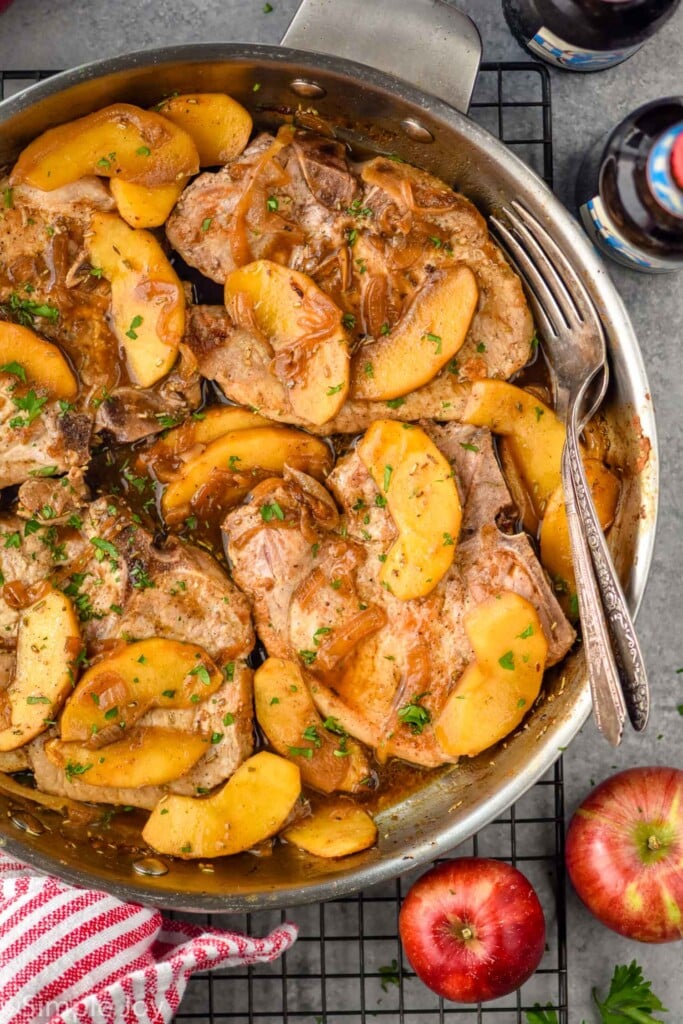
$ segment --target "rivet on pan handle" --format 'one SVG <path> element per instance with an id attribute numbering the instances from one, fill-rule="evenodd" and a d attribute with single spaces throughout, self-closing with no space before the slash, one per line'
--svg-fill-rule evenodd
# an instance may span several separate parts
<path id="1" fill-rule="evenodd" d="M 481 57 L 481 41 L 477 28 L 470 18 L 446 0 L 393 0 L 389 3 L 372 0 L 304 0 L 281 43 L 291 47 L 350 59 L 394 75 L 443 100 L 465 114 L 468 109 Z"/>

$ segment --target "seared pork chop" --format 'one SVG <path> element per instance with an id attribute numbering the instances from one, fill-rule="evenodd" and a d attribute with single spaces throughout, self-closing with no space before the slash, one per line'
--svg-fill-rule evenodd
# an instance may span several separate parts
<path id="1" fill-rule="evenodd" d="M 428 384 L 392 403 L 359 401 L 351 395 L 338 415 L 321 429 L 324 433 L 361 431 L 380 415 L 405 420 L 427 417 L 445 421 L 460 419 L 471 381 L 485 377 L 509 378 L 529 360 L 533 325 L 519 280 L 489 237 L 484 219 L 467 199 L 424 171 L 380 157 L 352 166 L 338 143 L 284 128 L 277 139 L 261 135 L 236 161 L 217 173 L 201 175 L 184 193 L 168 223 L 167 236 L 185 260 L 221 284 L 232 270 L 256 258 L 267 258 L 305 272 L 338 304 L 355 341 L 353 363 L 362 368 L 365 345 L 392 331 L 436 272 L 465 263 L 475 273 L 480 299 L 462 349 Z M 249 322 L 234 324 L 220 306 L 193 309 L 186 335 L 203 375 L 217 382 L 230 400 L 259 409 L 270 418 L 306 425 L 291 409 L 286 381 L 277 374 L 269 341 L 255 333 Z"/>
<path id="2" fill-rule="evenodd" d="M 500 471 L 488 431 L 453 424 L 443 427 L 423 426 L 453 466 L 463 505 L 462 529 L 451 570 L 426 598 L 402 602 L 379 584 L 380 558 L 396 536 L 394 524 L 368 471 L 354 450 L 339 461 L 327 483 L 343 510 L 340 529 L 330 525 L 330 513 L 291 476 L 264 482 L 254 490 L 250 503 L 228 514 L 224 526 L 234 579 L 252 601 L 258 631 L 269 654 L 302 662 L 313 697 L 323 716 L 335 716 L 350 734 L 375 749 L 380 761 L 394 756 L 429 768 L 451 760 L 438 746 L 431 723 L 418 734 L 402 722 L 398 711 L 419 696 L 433 723 L 473 655 L 462 621 L 467 609 L 506 589 L 521 594 L 536 607 L 549 645 L 547 665 L 557 663 L 573 644 L 574 632 L 566 619 L 525 534 L 505 534 L 498 526 L 511 510 L 510 497 Z M 259 508 L 278 502 L 285 519 L 264 521 Z"/>
<path id="3" fill-rule="evenodd" d="M 109 192 L 100 179 L 88 177 L 52 192 L 45 192 L 21 185 L 6 190 L 12 206 L 0 212 L 0 318 L 18 321 L 57 344 L 69 359 L 78 377 L 80 392 L 67 414 L 56 402 L 45 403 L 26 436 L 16 437 L 5 425 L 16 413 L 2 375 L 0 395 L 0 455 L 7 482 L 18 482 L 45 464 L 56 465 L 60 472 L 87 462 L 91 428 L 108 430 L 118 441 L 129 441 L 160 431 L 167 417 L 180 418 L 199 405 L 201 395 L 194 361 L 185 350 L 170 374 L 151 389 L 130 388 L 118 342 L 108 323 L 110 285 L 91 270 L 84 243 L 93 211 L 109 211 L 116 208 Z M 32 462 L 27 449 L 31 448 L 35 457 Z"/>
<path id="4" fill-rule="evenodd" d="M 70 596 L 78 612 L 87 655 L 90 660 L 103 654 L 116 639 L 138 640 L 156 636 L 202 645 L 225 673 L 226 681 L 212 697 L 189 710 L 152 710 L 140 719 L 140 725 L 154 725 L 177 729 L 179 743 L 184 733 L 198 730 L 219 737 L 193 769 L 168 787 L 174 791 L 193 795 L 198 788 L 209 789 L 228 778 L 252 750 L 251 672 L 245 661 L 255 642 L 248 603 L 209 554 L 172 536 L 164 544 L 155 544 L 151 533 L 134 520 L 122 504 L 105 497 L 84 506 L 81 491 L 74 486 L 73 505 L 44 505 L 28 519 L 11 516 L 0 520 L 0 571 L 5 581 L 0 597 L 0 653 L 9 677 L 20 609 L 30 598 L 28 589 L 48 576 Z M 78 799 L 151 806 L 162 793 L 160 787 L 120 792 L 85 784 L 80 778 L 68 779 L 43 754 L 44 736 L 27 748 L 39 789 Z M 20 489 L 20 510 L 27 517 L 41 498 L 51 499 L 48 491 L 36 492 L 33 480 Z M 63 490 L 61 481 L 41 481 L 44 485 Z M 235 719 L 230 726 L 223 725 L 225 716 Z"/>

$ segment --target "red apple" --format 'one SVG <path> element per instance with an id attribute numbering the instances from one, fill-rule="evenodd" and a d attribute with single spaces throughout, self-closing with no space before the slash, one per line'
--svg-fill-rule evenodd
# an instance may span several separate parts
<path id="1" fill-rule="evenodd" d="M 401 908 L 399 922 L 400 935 L 408 960 L 423 982 L 443 998 L 469 1003 L 494 999 L 514 991 L 534 973 L 542 957 L 545 943 L 545 920 L 536 892 L 526 878 L 515 868 L 503 862 L 482 858 L 459 858 L 444 863 L 430 870 L 412 886 Z"/>
<path id="2" fill-rule="evenodd" d="M 663 767 L 643 767 L 622 771 L 603 782 L 589 794 L 572 818 L 567 835 L 566 860 L 569 875 L 577 892 L 590 911 L 604 924 L 625 936 L 645 942 L 665 942 L 683 938 L 683 770 Z"/>

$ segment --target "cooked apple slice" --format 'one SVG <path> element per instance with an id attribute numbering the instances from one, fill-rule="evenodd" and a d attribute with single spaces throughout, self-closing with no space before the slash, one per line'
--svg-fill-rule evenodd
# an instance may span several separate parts
<path id="1" fill-rule="evenodd" d="M 126 732 L 121 738 L 96 750 L 80 743 L 51 740 L 45 745 L 45 752 L 49 760 L 64 772 L 68 780 L 79 778 L 94 786 L 133 788 L 148 786 L 162 785 L 178 778 L 190 770 L 210 747 L 210 737 L 159 727 L 138 727 Z"/>
<path id="2" fill-rule="evenodd" d="M 383 497 L 399 534 L 380 568 L 380 581 L 399 599 L 408 600 L 426 595 L 433 590 L 452 564 L 461 522 L 461 506 L 451 466 L 428 436 L 419 428 L 393 421 L 379 420 L 371 426 L 358 446 L 358 453 Z"/>
<path id="3" fill-rule="evenodd" d="M 465 670 L 443 708 L 435 725 L 435 734 L 440 747 L 450 756 L 474 756 L 504 738 L 520 723 L 538 695 L 543 676 L 548 645 L 535 606 L 514 592 L 503 592 L 484 601 L 465 616 L 464 625 L 476 658 Z"/>
<path id="4" fill-rule="evenodd" d="M 436 271 L 416 294 L 408 310 L 391 332 L 361 347 L 353 359 L 351 391 L 354 398 L 365 400 L 387 400 L 402 396 L 426 384 L 449 362 L 463 344 L 478 302 L 478 288 L 474 274 L 466 265 Z"/>
<path id="5" fill-rule="evenodd" d="M 345 856 L 362 851 L 375 844 L 377 836 L 377 829 L 373 820 L 367 812 L 346 798 L 338 798 L 326 802 L 315 809 L 312 815 L 297 822 L 282 833 L 284 839 L 309 853 L 322 858 L 333 858 Z"/>
<path id="6" fill-rule="evenodd" d="M 148 186 L 126 181 L 120 178 L 111 178 L 111 192 L 117 206 L 119 214 L 131 227 L 143 229 L 157 227 L 164 224 L 175 205 L 186 183 L 186 179 L 156 186 Z"/>
<path id="7" fill-rule="evenodd" d="M 300 796 L 301 784 L 299 769 L 293 763 L 263 750 L 245 761 L 221 790 L 205 798 L 197 798 L 173 795 L 163 798 L 152 812 L 143 831 L 143 840 L 158 852 L 186 859 L 231 855 L 249 849 L 278 832 L 286 821 Z"/>
<path id="8" fill-rule="evenodd" d="M 165 376 L 174 364 L 185 323 L 185 299 L 182 285 L 156 238 L 151 233 L 132 229 L 116 214 L 95 213 L 92 217 L 90 233 L 87 238 L 90 258 L 94 266 L 100 268 L 111 286 L 111 312 L 114 332 L 125 353 L 132 382 L 142 387 L 149 387 Z"/>
<path id="9" fill-rule="evenodd" d="M 171 514 L 174 521 L 186 517 L 193 501 L 200 503 L 202 498 L 201 488 L 210 485 L 213 476 L 221 473 L 220 486 L 221 506 L 226 508 L 241 501 L 263 476 L 263 472 L 281 474 L 286 465 L 322 480 L 331 467 L 331 451 L 323 441 L 299 430 L 282 427 L 257 427 L 230 431 L 212 442 L 197 456 L 189 460 L 167 487 L 163 495 L 161 505 L 163 514 L 167 517 Z"/>
<path id="10" fill-rule="evenodd" d="M 202 167 L 223 165 L 242 153 L 246 146 L 252 131 L 252 119 L 246 109 L 228 95 L 221 93 L 195 93 L 175 96 L 164 100 L 154 109 L 189 134 L 197 147 L 200 163 Z"/>
<path id="11" fill-rule="evenodd" d="M 337 790 L 355 792 L 371 772 L 366 756 L 358 743 L 349 737 L 336 719 L 330 717 L 324 721 L 318 713 L 299 668 L 295 663 L 277 658 L 268 658 L 256 672 L 254 678 L 255 711 L 258 722 L 268 740 L 279 754 L 293 760 L 299 767 L 303 782 L 325 793 Z"/>
<path id="12" fill-rule="evenodd" d="M 315 425 L 324 424 L 338 412 L 345 400 L 349 389 L 349 352 L 348 339 L 342 324 L 342 311 L 308 276 L 267 260 L 259 260 L 237 270 L 228 276 L 225 286 L 225 303 L 235 323 L 248 329 L 255 329 L 268 339 L 274 353 L 273 365 L 275 375 L 286 386 L 292 409 L 296 415 Z"/>
<path id="13" fill-rule="evenodd" d="M 12 373 L 21 380 L 42 387 L 52 396 L 59 399 L 70 400 L 76 397 L 78 389 L 77 380 L 66 359 L 57 346 L 41 338 L 28 328 L 5 321 L 0 321 L 0 373 Z"/>
<path id="14" fill-rule="evenodd" d="M 61 591 L 50 588 L 40 598 L 21 613 L 18 627 L 15 675 L 7 690 L 0 695 L 0 751 L 11 751 L 23 745 L 45 730 L 55 717 L 75 680 L 75 663 L 82 646 L 78 618 L 71 602 Z"/>
<path id="15" fill-rule="evenodd" d="M 576 587 L 563 489 L 561 483 L 547 503 L 540 531 L 540 550 L 541 562 L 555 580 L 563 583 L 569 594 L 575 594 Z M 598 460 L 584 459 L 584 466 L 599 521 L 603 531 L 607 530 L 614 520 L 619 496 L 620 486 L 618 478 Z"/>
<path id="16" fill-rule="evenodd" d="M 65 706 L 61 720 L 61 739 L 66 742 L 89 742 L 93 747 L 106 740 L 114 728 L 130 727 L 151 708 L 189 708 L 211 696 L 223 682 L 221 672 L 203 648 L 196 645 L 163 638 L 152 638 L 132 643 L 101 660 L 87 670 Z"/>
<path id="17" fill-rule="evenodd" d="M 565 427 L 552 410 L 533 394 L 503 381 L 487 379 L 475 382 L 472 386 L 469 398 L 463 414 L 463 422 L 488 428 L 494 433 L 507 436 L 510 455 L 516 463 L 537 515 L 542 518 L 547 501 L 560 484 L 561 461 L 565 438 Z"/>
<path id="18" fill-rule="evenodd" d="M 27 183 L 38 189 L 51 191 L 87 175 L 98 175 L 110 178 L 117 177 L 146 186 L 157 186 L 179 181 L 198 172 L 199 166 L 197 149 L 190 136 L 175 124 L 157 114 L 126 103 L 116 103 L 81 118 L 48 130 L 33 141 L 22 151 L 11 175 L 10 184 Z"/>
<path id="19" fill-rule="evenodd" d="M 152 466 L 157 479 L 163 482 L 170 482 L 176 475 L 186 453 L 196 456 L 211 442 L 232 431 L 250 428 L 273 426 L 271 421 L 240 407 L 230 406 L 219 406 L 194 415 L 178 426 L 170 429 L 162 435 L 148 448 L 139 452 L 139 458 L 144 465 Z"/>

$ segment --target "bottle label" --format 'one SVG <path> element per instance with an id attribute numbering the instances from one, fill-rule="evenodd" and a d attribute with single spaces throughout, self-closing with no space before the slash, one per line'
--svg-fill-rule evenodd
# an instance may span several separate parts
<path id="1" fill-rule="evenodd" d="M 557 66 L 577 71 L 594 71 L 608 68 L 625 60 L 639 49 L 640 45 L 618 50 L 606 51 L 599 51 L 576 48 L 556 35 L 543 25 L 527 43 L 529 49 L 537 54 L 546 61 Z"/>
<path id="2" fill-rule="evenodd" d="M 677 185 L 673 177 L 671 162 L 672 152 L 677 139 L 683 135 L 683 122 L 673 126 L 657 139 L 650 152 L 647 165 L 647 175 L 648 183 L 657 202 L 668 212 L 677 217 L 683 217 L 683 192 Z"/>
<path id="3" fill-rule="evenodd" d="M 600 196 L 595 196 L 580 207 L 579 213 L 585 229 L 596 246 L 616 261 L 627 267 L 657 271 L 661 270 L 670 271 L 675 269 L 675 265 L 648 254 L 635 247 L 621 234 L 609 215 Z"/>

